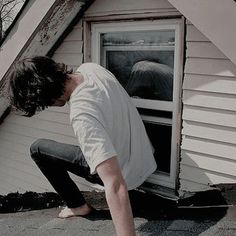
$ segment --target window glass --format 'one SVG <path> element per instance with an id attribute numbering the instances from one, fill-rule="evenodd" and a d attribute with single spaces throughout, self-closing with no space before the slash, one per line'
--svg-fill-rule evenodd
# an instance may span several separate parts
<path id="1" fill-rule="evenodd" d="M 155 150 L 154 155 L 155 158 L 157 163 L 157 170 L 162 172 L 169 173 L 170 173 L 170 165 L 171 145 L 171 139 L 172 127 L 168 125 L 163 125 L 155 123 L 144 121 L 144 124 L 149 137 L 152 144 Z"/>
<path id="2" fill-rule="evenodd" d="M 173 100 L 173 78 L 174 56 L 175 34 L 174 30 L 160 30 L 156 31 L 141 31 L 125 32 L 105 33 L 101 34 L 101 53 L 100 51 L 101 59 L 101 64 L 110 70 L 116 77 L 127 91 L 131 97 L 156 100 L 171 101 Z"/>

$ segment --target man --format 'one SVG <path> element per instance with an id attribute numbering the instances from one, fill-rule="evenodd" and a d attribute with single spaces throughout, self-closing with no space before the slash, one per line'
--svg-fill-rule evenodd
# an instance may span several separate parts
<path id="1" fill-rule="evenodd" d="M 135 235 L 133 217 L 128 194 L 128 190 L 134 189 L 142 184 L 148 176 L 155 171 L 156 165 L 153 155 L 151 146 L 141 119 L 129 96 L 111 73 L 104 68 L 94 63 L 86 63 L 81 65 L 75 73 L 68 71 L 66 66 L 55 62 L 51 59 L 46 57 L 35 57 L 16 62 L 10 78 L 10 89 L 12 106 L 24 112 L 26 116 L 33 116 L 36 112 L 51 106 L 63 106 L 68 102 L 70 109 L 70 120 L 78 141 L 78 146 L 60 143 L 45 139 L 39 139 L 31 145 L 31 155 L 33 159 L 54 188 L 66 203 L 67 207 L 60 212 L 59 217 L 64 218 L 72 216 L 86 215 L 90 213 L 92 209 L 86 202 L 78 188 L 68 175 L 68 170 L 92 182 L 100 183 L 104 186 L 106 198 L 116 230 L 117 235 L 128 236 Z"/>

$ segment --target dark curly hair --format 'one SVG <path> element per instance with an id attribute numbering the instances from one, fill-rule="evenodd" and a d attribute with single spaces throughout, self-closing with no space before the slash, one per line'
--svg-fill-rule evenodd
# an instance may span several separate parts
<path id="1" fill-rule="evenodd" d="M 68 75 L 72 73 L 72 70 L 68 70 L 66 65 L 62 63 L 57 63 L 53 60 L 47 57 L 39 56 L 31 58 L 26 58 L 15 63 L 13 67 L 13 70 L 10 76 L 10 98 L 12 107 L 23 112 L 26 116 L 30 117 L 34 115 L 37 111 L 41 111 L 50 106 L 54 103 L 56 99 L 62 96 L 65 90 L 65 81 L 69 78 Z"/>

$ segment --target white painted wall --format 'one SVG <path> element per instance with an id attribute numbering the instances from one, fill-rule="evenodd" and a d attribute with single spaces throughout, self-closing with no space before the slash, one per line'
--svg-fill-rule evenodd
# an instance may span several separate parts
<path id="1" fill-rule="evenodd" d="M 236 135 L 235 101 L 236 91 L 236 69 L 234 64 L 207 38 L 188 21 L 186 44 L 187 48 L 186 61 L 183 89 L 183 122 L 180 171 L 180 191 L 198 191 L 209 188 L 210 184 L 236 181 L 235 171 Z M 4 194 L 10 191 L 18 191 L 23 192 L 27 190 L 38 191 L 48 191 L 50 187 L 29 156 L 29 148 L 31 143 L 38 138 L 49 138 L 70 143 L 76 143 L 73 132 L 69 124 L 68 108 L 62 109 L 50 109 L 33 118 L 26 118 L 11 114 L 0 127 L 0 194 Z M 142 14 L 143 10 L 150 13 L 165 12 L 167 15 L 178 11 L 165 0 L 129 1 L 130 5 L 125 1 L 118 1 L 96 0 L 86 13 L 86 17 L 101 17 L 105 14 L 114 18 L 111 14 L 115 13 L 115 17 L 132 14 Z M 83 42 L 82 25 L 80 21 L 65 39 L 53 56 L 55 60 L 64 62 L 75 69 L 83 62 L 82 44 Z M 78 184 L 87 188 L 86 184 L 76 178 Z"/>
<path id="2" fill-rule="evenodd" d="M 20 116 L 16 114 L 10 114 L 0 126 L 0 176 L 1 180 L 0 187 L 0 195 L 1 195 L 17 191 L 21 192 L 30 191 L 42 192 L 47 191 L 54 191 L 50 185 L 30 157 L 29 152 L 30 145 L 38 138 L 46 138 L 55 140 L 61 142 L 73 144 L 77 144 L 72 128 L 69 123 L 68 106 L 61 108 L 50 108 L 31 118 Z M 82 63 L 83 54 L 82 53 L 82 30 L 81 23 L 78 23 L 64 41 L 64 42 L 54 54 L 53 59 L 66 63 L 69 67 L 76 68 Z M 82 191 L 91 189 L 87 182 L 76 176 L 71 175 L 77 183 Z"/>
<path id="3" fill-rule="evenodd" d="M 208 189 L 210 185 L 221 183 L 236 183 L 236 175 L 235 171 L 236 165 L 236 73 L 236 66 L 207 38 L 193 25 L 188 21 L 186 29 L 187 30 L 186 43 L 187 46 L 185 71 L 183 87 L 183 123 L 180 170 L 180 193 L 191 191 L 193 192 Z"/>

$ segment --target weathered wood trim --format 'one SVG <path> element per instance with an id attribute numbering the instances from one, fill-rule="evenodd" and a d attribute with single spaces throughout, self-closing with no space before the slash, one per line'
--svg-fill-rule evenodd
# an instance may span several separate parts
<path id="1" fill-rule="evenodd" d="M 35 29 L 33 29 L 31 34 L 18 53 L 12 59 L 11 63 L 24 57 L 28 57 L 36 55 L 49 55 L 57 48 L 59 44 L 63 39 L 72 29 L 74 24 L 76 23 L 88 6 L 88 5 L 92 3 L 92 0 L 56 0 L 52 5 L 41 21 Z M 10 66 L 4 74 L 4 71 L 1 79 L 4 81 L 10 72 L 11 66 Z"/>
<path id="2" fill-rule="evenodd" d="M 36 13 L 34 12 L 38 7 L 40 3 L 38 1 L 32 0 L 27 5 L 19 18 L 17 23 L 14 26 L 8 36 L 5 40 L 1 48 L 0 56 L 0 60 L 4 61 L 5 63 L 0 64 L 0 80 L 2 80 L 9 70 L 12 63 L 17 59 L 19 54 L 21 54 L 22 49 L 29 41 L 34 33 L 37 27 L 44 18 L 46 14 L 53 5 L 56 0 L 50 0 L 46 2 L 46 0 L 42 0 L 42 8 Z M 29 25 L 30 18 L 32 20 Z"/>
<path id="3" fill-rule="evenodd" d="M 88 8 L 95 0 L 81 0 L 76 2 L 82 2 L 83 4 L 80 8 L 78 4 L 74 6 L 73 5 L 73 14 L 74 12 L 77 14 L 73 15 L 71 11 L 68 11 L 68 18 L 71 19 L 70 22 L 65 25 L 63 23 L 63 29 L 60 28 L 61 34 L 59 35 L 61 36 L 56 39 L 55 39 L 53 44 L 50 49 L 47 53 L 48 56 L 52 56 L 53 54 L 56 50 L 61 44 L 66 37 L 67 37 L 70 32 L 72 32 L 73 28 L 76 24 L 82 17 L 84 13 Z M 78 10 L 74 9 L 75 6 L 77 9 Z"/>

